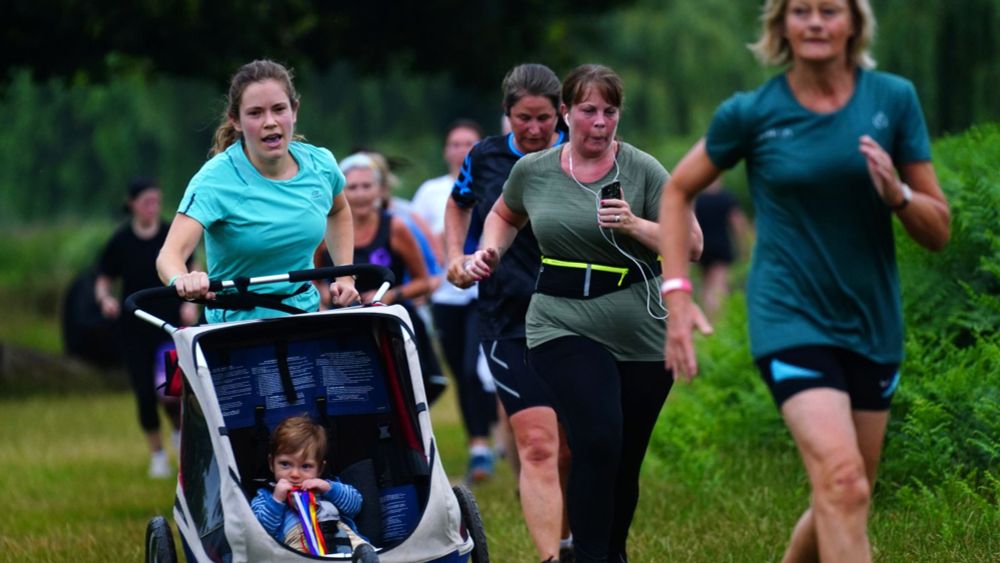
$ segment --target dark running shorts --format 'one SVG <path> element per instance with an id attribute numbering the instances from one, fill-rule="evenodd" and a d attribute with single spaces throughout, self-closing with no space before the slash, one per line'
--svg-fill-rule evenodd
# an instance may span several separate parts
<path id="1" fill-rule="evenodd" d="M 552 407 L 552 402 L 542 380 L 528 367 L 526 354 L 527 350 L 526 339 L 521 338 L 498 340 L 486 340 L 481 343 L 493 378 L 496 385 L 496 393 L 509 417 L 524 409 L 539 406 Z"/>
<path id="2" fill-rule="evenodd" d="M 899 364 L 880 364 L 847 349 L 828 346 L 804 346 L 784 350 L 757 359 L 756 363 L 778 407 L 794 394 L 809 389 L 825 387 L 840 390 L 849 394 L 852 410 L 888 411 L 899 380 Z"/>

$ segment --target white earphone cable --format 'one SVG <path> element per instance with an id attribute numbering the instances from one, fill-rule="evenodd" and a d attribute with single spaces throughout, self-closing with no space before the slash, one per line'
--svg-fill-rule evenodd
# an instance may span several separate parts
<path id="1" fill-rule="evenodd" d="M 616 241 L 614 231 L 610 228 L 610 239 L 604 228 L 599 228 L 602 237 L 621 254 L 635 264 L 643 278 L 646 292 L 646 309 L 649 316 L 658 320 L 665 320 L 670 316 L 664 304 L 658 288 L 655 292 L 656 298 L 654 302 L 651 298 L 653 293 L 650 288 L 650 282 L 655 281 L 656 275 L 652 267 L 644 263 L 620 247 Z M 586 186 L 575 177 L 574 170 L 572 148 L 567 142 L 569 172 L 571 177 L 580 188 L 594 196 L 595 200 L 595 207 L 599 214 L 601 199 L 600 194 Z M 616 154 L 614 155 L 614 163 L 616 172 L 612 182 L 617 181 L 620 175 L 620 169 Z M 659 315 L 653 312 L 651 301 L 655 303 L 658 308 L 663 311 L 663 315 Z M 649 269 L 650 276 L 647 277 L 645 268 Z"/>

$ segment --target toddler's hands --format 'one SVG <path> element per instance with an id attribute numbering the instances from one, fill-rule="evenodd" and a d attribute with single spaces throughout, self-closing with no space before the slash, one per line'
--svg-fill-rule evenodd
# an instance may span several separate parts
<path id="1" fill-rule="evenodd" d="M 283 504 L 287 501 L 288 494 L 293 488 L 292 484 L 289 480 L 282 478 L 284 479 L 279 480 L 275 486 L 272 495 L 273 499 L 279 503 Z"/>
<path id="2" fill-rule="evenodd" d="M 312 492 L 321 494 L 330 490 L 331 486 L 327 480 L 319 478 L 313 478 L 305 480 L 302 484 L 301 488 L 312 491 Z"/>

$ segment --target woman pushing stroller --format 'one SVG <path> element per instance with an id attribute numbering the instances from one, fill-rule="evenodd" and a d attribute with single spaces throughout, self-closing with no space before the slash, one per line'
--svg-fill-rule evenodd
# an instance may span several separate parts
<path id="1" fill-rule="evenodd" d="M 345 180 L 331 151 L 305 143 L 294 132 L 300 102 L 289 70 L 274 61 L 259 60 L 243 65 L 232 78 L 225 113 L 216 132 L 211 157 L 189 183 L 156 264 L 162 282 L 175 287 L 180 298 L 215 298 L 209 291 L 209 274 L 186 269 L 185 263 L 204 234 L 208 269 L 213 278 L 233 279 L 259 272 L 287 272 L 312 268 L 312 252 L 324 236 L 336 265 L 351 265 L 353 258 L 353 230 L 351 214 L 343 189 Z M 289 294 L 277 294 L 273 286 L 259 290 L 286 304 L 309 312 L 319 309 L 319 292 L 306 282 Z M 209 323 L 272 317 L 283 313 L 261 308 L 242 311 L 209 308 L 205 317 Z M 340 277 L 329 287 L 333 302 L 343 306 L 359 299 L 352 277 Z"/>

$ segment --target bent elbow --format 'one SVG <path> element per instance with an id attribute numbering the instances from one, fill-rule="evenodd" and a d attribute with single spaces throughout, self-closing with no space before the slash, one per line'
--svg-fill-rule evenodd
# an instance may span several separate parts
<path id="1" fill-rule="evenodd" d="M 941 217 L 941 223 L 933 239 L 926 247 L 933 252 L 938 252 L 944 249 L 949 243 L 951 235 L 951 215 L 950 210 L 946 207 L 942 210 Z"/>
<path id="2" fill-rule="evenodd" d="M 691 247 L 689 251 L 689 262 L 698 262 L 701 258 L 703 252 L 704 246 L 702 238 L 692 242 Z"/>

